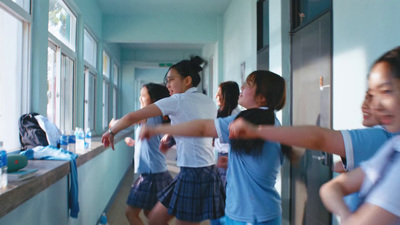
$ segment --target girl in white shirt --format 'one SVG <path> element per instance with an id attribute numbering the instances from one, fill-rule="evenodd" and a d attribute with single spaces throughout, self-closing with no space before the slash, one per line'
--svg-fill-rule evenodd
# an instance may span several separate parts
<path id="1" fill-rule="evenodd" d="M 203 220 L 219 218 L 224 215 L 225 201 L 225 193 L 222 181 L 215 166 L 212 142 L 212 138 L 178 137 L 175 137 L 177 149 L 177 166 L 181 167 L 180 173 L 176 177 L 172 183 L 160 193 L 158 202 L 149 215 L 149 224 L 153 225 L 167 224 L 174 215 L 177 219 L 179 224 L 198 224 Z M 171 66 L 165 78 L 166 84 L 171 96 L 160 100 L 144 108 L 127 114 L 106 132 L 103 134 L 102 141 L 105 147 L 111 146 L 114 150 L 114 135 L 134 123 L 138 121 L 152 117 L 164 115 L 168 115 L 171 120 L 171 124 L 177 124 L 197 119 L 215 119 L 217 112 L 214 102 L 195 88 L 200 82 L 199 72 L 203 69 L 201 66 L 205 61 L 197 56 L 187 60 L 181 61 Z"/>

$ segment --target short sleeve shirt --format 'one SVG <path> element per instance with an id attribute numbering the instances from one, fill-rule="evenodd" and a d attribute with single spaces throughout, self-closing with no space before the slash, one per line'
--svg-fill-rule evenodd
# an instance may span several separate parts
<path id="1" fill-rule="evenodd" d="M 361 164 L 361 169 L 365 172 L 365 177 L 360 192 L 360 196 L 365 195 L 365 202 L 378 206 L 394 214 L 398 217 L 400 217 L 400 181 L 399 177 L 400 165 L 400 136 L 395 136 L 383 146 L 373 158 Z"/>
<path id="2" fill-rule="evenodd" d="M 346 155 L 346 159 L 345 168 L 350 171 L 359 166 L 361 162 L 365 161 L 371 158 L 383 144 L 394 135 L 385 130 L 381 127 L 373 127 L 375 128 L 370 128 L 350 130 L 341 130 L 344 142 Z"/>
<path id="3" fill-rule="evenodd" d="M 163 135 L 155 135 L 148 139 L 141 140 L 139 137 L 141 126 L 140 124 L 135 131 L 135 141 L 134 164 L 134 169 L 135 173 L 158 173 L 167 171 L 167 166 L 165 156 L 160 152 L 159 147 L 160 141 Z M 149 126 L 154 126 L 162 124 L 162 116 L 157 117 L 149 118 L 145 124 Z"/>
<path id="4" fill-rule="evenodd" d="M 275 218 L 281 214 L 281 202 L 280 197 L 275 188 L 276 179 L 281 165 L 283 161 L 283 155 L 281 149 L 280 144 L 275 142 L 264 142 L 262 154 L 256 157 L 250 155 L 240 154 L 230 151 L 228 155 L 228 162 L 226 196 L 226 203 L 225 214 L 230 218 L 237 221 L 252 223 L 268 221 Z M 231 116 L 223 118 L 219 118 L 215 120 L 216 129 L 221 142 L 229 143 L 229 131 L 228 126 L 234 120 L 236 116 Z"/>
<path id="5" fill-rule="evenodd" d="M 212 99 L 202 93 L 198 92 L 196 88 L 190 88 L 185 93 L 175 94 L 167 98 L 164 98 L 154 103 L 162 112 L 163 115 L 167 115 L 170 117 L 172 125 L 186 122 L 194 120 L 209 119 L 215 119 L 217 114 L 216 106 Z M 206 167 L 215 164 L 212 142 L 212 138 L 206 137 L 190 137 L 174 136 L 176 141 L 177 153 L 177 166 L 184 167 Z"/>

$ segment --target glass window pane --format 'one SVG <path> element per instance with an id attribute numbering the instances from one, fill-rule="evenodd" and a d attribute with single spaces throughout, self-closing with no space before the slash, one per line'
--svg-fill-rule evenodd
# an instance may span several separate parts
<path id="1" fill-rule="evenodd" d="M 117 107 L 118 105 L 117 102 L 118 104 L 117 100 L 118 90 L 115 86 L 113 89 L 113 118 L 118 118 L 117 115 Z"/>
<path id="2" fill-rule="evenodd" d="M 96 68 L 97 50 L 97 44 L 94 38 L 88 33 L 86 29 L 84 31 L 84 59 L 91 65 Z"/>
<path id="3" fill-rule="evenodd" d="M 67 133 L 73 132 L 73 126 L 72 128 L 73 120 L 73 93 L 74 87 L 73 89 L 74 73 L 74 61 L 68 57 L 62 54 L 61 63 L 61 75 L 62 79 L 61 92 L 61 108 L 60 112 L 61 124 L 60 130 L 64 131 Z"/>
<path id="4" fill-rule="evenodd" d="M 9 150 L 15 150 L 20 148 L 18 123 L 17 122 L 22 114 L 22 82 L 23 44 L 23 22 L 11 15 L 0 7 L 0 68 L 0 128 L 0 139 L 3 143 L 3 148 Z"/>
<path id="5" fill-rule="evenodd" d="M 76 23 L 76 18 L 72 12 L 68 8 L 61 0 L 50 0 L 49 5 L 49 17 L 48 26 L 49 31 L 61 41 L 69 47 L 75 52 L 75 45 Z"/>
<path id="6" fill-rule="evenodd" d="M 109 120 L 109 88 L 109 84 L 104 78 L 103 83 L 103 129 L 107 129 L 108 128 Z"/>
<path id="7" fill-rule="evenodd" d="M 85 120 L 84 125 L 85 129 L 89 127 L 92 130 L 96 129 L 95 128 L 95 106 L 96 80 L 96 75 L 87 69 L 85 72 Z"/>
<path id="8" fill-rule="evenodd" d="M 114 74 L 113 79 L 114 83 L 117 87 L 118 83 L 118 79 L 119 75 L 118 72 L 118 68 L 114 63 L 114 65 L 113 68 L 114 66 L 113 72 L 114 70 L 113 76 Z"/>
<path id="9" fill-rule="evenodd" d="M 110 59 L 108 55 L 104 52 L 103 53 L 103 75 L 107 78 L 111 77 L 110 76 Z"/>
<path id="10" fill-rule="evenodd" d="M 48 83 L 47 98 L 47 116 L 50 121 L 57 125 L 58 120 L 56 119 L 56 115 L 57 89 L 58 85 L 57 84 L 58 80 L 56 74 L 57 76 L 56 65 L 56 50 L 50 47 L 48 47 L 48 52 L 47 73 L 47 79 Z"/>
<path id="11" fill-rule="evenodd" d="M 11 0 L 23 8 L 26 12 L 30 13 L 30 11 L 31 1 L 29 0 Z"/>
<path id="12" fill-rule="evenodd" d="M 298 10 L 294 16 L 298 18 L 297 26 L 308 23 L 310 21 L 319 16 L 325 11 L 329 9 L 331 5 L 331 0 L 297 0 L 298 8 Z"/>

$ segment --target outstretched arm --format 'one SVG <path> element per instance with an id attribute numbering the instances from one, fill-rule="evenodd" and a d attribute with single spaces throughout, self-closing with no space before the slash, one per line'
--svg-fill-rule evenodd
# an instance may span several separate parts
<path id="1" fill-rule="evenodd" d="M 141 128 L 140 139 L 148 138 L 156 134 L 165 134 L 165 133 L 176 136 L 181 136 L 204 137 L 217 137 L 217 132 L 215 127 L 214 120 L 196 120 L 192 121 L 175 125 L 162 125 L 155 127 L 150 127 L 146 126 Z"/>
<path id="2" fill-rule="evenodd" d="M 353 192 L 359 191 L 365 176 L 365 175 L 361 168 L 358 168 L 350 172 L 344 173 L 323 185 L 320 190 L 320 195 L 324 204 L 327 209 L 341 218 L 341 224 L 346 225 L 370 225 L 379 224 L 384 225 L 389 224 L 393 224 L 400 219 L 394 214 L 376 205 L 365 203 L 359 207 L 357 211 L 352 214 L 345 203 L 343 197 Z"/>
<path id="3" fill-rule="evenodd" d="M 246 138 L 250 139 L 255 138 L 259 138 L 270 141 L 279 142 L 286 145 L 301 147 L 314 150 L 318 150 L 338 155 L 342 157 L 346 157 L 345 152 L 344 141 L 340 131 L 332 130 L 315 126 L 305 126 L 283 127 L 278 127 L 270 125 L 262 125 L 256 126 L 246 122 L 243 118 L 239 118 L 233 121 L 229 127 L 230 133 L 230 138 Z"/>
<path id="4" fill-rule="evenodd" d="M 133 124 L 145 119 L 162 115 L 162 114 L 161 110 L 154 104 L 145 107 L 141 109 L 127 114 L 123 117 L 116 123 L 110 128 L 112 133 L 111 135 L 108 131 L 103 134 L 102 138 L 102 142 L 106 148 L 111 144 L 111 146 L 114 151 L 114 135 L 121 131 L 121 130 L 125 129 Z"/>

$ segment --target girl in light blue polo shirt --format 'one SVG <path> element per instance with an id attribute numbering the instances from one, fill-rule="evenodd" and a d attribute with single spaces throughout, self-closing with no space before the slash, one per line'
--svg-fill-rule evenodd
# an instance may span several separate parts
<path id="1" fill-rule="evenodd" d="M 131 146 L 135 145 L 134 158 L 134 172 L 141 175 L 132 185 L 131 190 L 127 200 L 127 204 L 126 215 L 128 220 L 131 225 L 138 224 L 144 224 L 139 217 L 140 210 L 143 210 L 146 217 L 150 211 L 158 201 L 157 194 L 172 182 L 172 178 L 167 169 L 167 165 L 165 157 L 159 150 L 160 141 L 162 137 L 161 135 L 157 135 L 147 140 L 140 140 L 138 137 L 142 126 L 140 123 L 135 132 L 135 142 L 130 138 L 126 138 L 127 144 Z M 145 107 L 163 98 L 169 97 L 168 89 L 162 85 L 151 83 L 143 85 L 140 92 L 140 102 L 141 108 Z M 144 124 L 151 126 L 159 125 L 166 122 L 169 122 L 168 118 L 164 118 L 160 116 L 148 118 Z M 113 124 L 117 122 L 112 122 Z"/>
<path id="2" fill-rule="evenodd" d="M 248 224 L 281 225 L 281 201 L 280 196 L 275 188 L 276 179 L 283 160 L 283 154 L 279 143 L 271 142 L 267 142 L 260 139 L 256 140 L 230 140 L 231 147 L 229 152 L 226 194 L 227 194 L 225 211 L 226 217 L 226 224 L 233 224 L 244 225 Z M 229 124 L 237 118 L 242 118 L 256 124 L 273 124 L 276 126 L 281 126 L 275 115 L 275 110 L 281 110 L 285 103 L 285 82 L 283 78 L 269 71 L 255 71 L 247 77 L 246 82 L 242 87 L 242 91 L 239 97 L 239 104 L 248 109 L 236 115 L 214 120 L 198 120 L 174 126 L 147 127 L 142 129 L 141 134 L 141 138 L 147 138 L 158 133 L 169 133 L 175 136 L 218 137 L 223 143 L 229 143 Z"/>
<path id="3" fill-rule="evenodd" d="M 175 216 L 179 224 L 198 224 L 204 220 L 221 218 L 224 214 L 225 202 L 225 190 L 221 179 L 215 165 L 212 143 L 212 138 L 198 138 L 174 136 L 176 142 L 177 154 L 177 164 L 180 168 L 180 171 L 171 184 L 164 189 L 159 195 L 158 202 L 149 214 L 149 224 L 165 224 Z M 165 77 L 165 82 L 171 96 L 160 100 L 141 109 L 127 114 L 106 132 L 102 135 L 102 141 L 105 147 L 110 145 L 114 149 L 114 135 L 118 132 L 132 124 L 141 120 L 162 115 L 168 115 L 171 120 L 171 124 L 177 124 L 198 119 L 212 119 L 216 118 L 217 110 L 213 100 L 200 92 L 196 88 L 200 82 L 200 72 L 205 61 L 197 56 L 187 60 L 183 60 L 171 66 Z"/>

